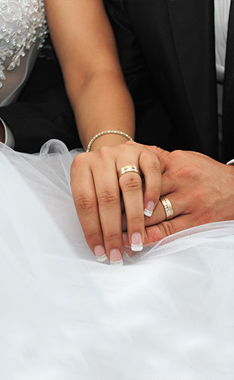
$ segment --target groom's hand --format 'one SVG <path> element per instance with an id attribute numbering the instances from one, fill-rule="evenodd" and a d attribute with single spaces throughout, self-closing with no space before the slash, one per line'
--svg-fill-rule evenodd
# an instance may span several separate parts
<path id="1" fill-rule="evenodd" d="M 188 228 L 208 223 L 234 219 L 234 166 L 222 164 L 200 153 L 184 151 L 174 151 L 170 153 L 159 148 L 155 147 L 149 147 L 157 156 L 161 165 L 162 179 L 161 196 L 169 200 L 172 206 L 174 214 L 172 219 L 166 221 L 166 212 L 161 202 L 158 202 L 153 214 L 152 218 L 145 218 L 145 223 L 146 227 L 145 231 L 144 244 L 157 241 L 167 236 Z"/>

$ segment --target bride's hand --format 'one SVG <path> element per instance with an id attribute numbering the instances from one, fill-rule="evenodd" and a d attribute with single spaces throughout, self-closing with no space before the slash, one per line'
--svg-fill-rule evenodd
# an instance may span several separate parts
<path id="1" fill-rule="evenodd" d="M 71 184 L 73 197 L 78 216 L 85 235 L 86 240 L 90 248 L 96 256 L 99 261 L 104 261 L 107 256 L 111 263 L 122 263 L 123 251 L 121 216 L 121 194 L 123 199 L 127 221 L 128 238 L 132 246 L 133 250 L 141 250 L 144 239 L 144 213 L 150 216 L 158 201 L 161 189 L 161 171 L 159 162 L 157 156 L 146 147 L 142 145 L 134 143 L 127 143 L 113 147 L 103 147 L 96 151 L 77 155 L 73 162 L 71 170 Z M 126 172 L 118 178 L 118 171 L 127 166 L 135 166 L 141 175 L 136 172 L 132 171 Z M 141 174 L 144 178 L 145 184 L 145 189 L 143 195 L 142 181 Z"/>

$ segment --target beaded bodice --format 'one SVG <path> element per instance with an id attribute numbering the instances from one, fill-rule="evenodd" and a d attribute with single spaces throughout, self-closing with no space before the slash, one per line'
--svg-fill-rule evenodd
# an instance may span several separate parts
<path id="1" fill-rule="evenodd" d="M 45 10 L 43 0 L 0 0 L 0 106 L 5 99 L 11 95 L 12 91 L 16 91 L 26 78 L 30 67 L 31 66 L 29 60 L 35 61 L 38 49 L 41 45 L 43 43 L 46 31 Z M 11 84 L 9 89 L 9 83 Z"/>

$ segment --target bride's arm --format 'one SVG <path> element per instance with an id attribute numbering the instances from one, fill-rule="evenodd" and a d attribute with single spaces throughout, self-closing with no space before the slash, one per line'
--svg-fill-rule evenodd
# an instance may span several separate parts
<path id="1" fill-rule="evenodd" d="M 63 72 L 67 92 L 75 114 L 80 138 L 85 149 L 92 138 L 98 133 L 108 130 L 118 130 L 126 133 L 133 138 L 135 125 L 133 104 L 125 84 L 119 63 L 113 34 L 110 26 L 101 0 L 46 0 L 46 7 L 47 18 L 50 32 Z M 104 135 L 96 140 L 92 146 L 92 151 L 104 145 L 114 145 L 127 142 L 126 138 L 120 135 Z"/>
<path id="2" fill-rule="evenodd" d="M 119 63 L 113 34 L 101 0 L 46 0 L 46 12 L 50 32 L 62 69 L 68 94 L 74 111 L 81 140 L 85 149 L 92 138 L 101 131 L 114 130 L 121 131 L 133 138 L 135 130 L 134 107 L 130 96 L 125 84 Z M 78 155 L 73 162 L 71 173 L 71 184 L 74 200 L 79 218 L 88 244 L 92 251 L 102 260 L 107 256 L 113 263 L 122 263 L 123 245 L 121 223 L 120 192 L 119 185 L 123 196 L 127 218 L 128 236 L 135 250 L 141 250 L 144 233 L 144 208 L 153 209 L 159 197 L 161 180 L 157 157 L 144 146 L 126 144 L 126 137 L 116 134 L 105 134 L 95 140 L 92 146 L 92 152 Z M 145 175 L 146 189 L 143 197 L 141 176 L 131 172 L 123 175 L 118 182 L 117 172 L 126 165 L 134 165 Z"/>

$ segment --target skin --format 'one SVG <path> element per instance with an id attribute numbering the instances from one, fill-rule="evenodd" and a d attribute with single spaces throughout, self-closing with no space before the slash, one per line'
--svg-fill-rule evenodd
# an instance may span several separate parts
<path id="1" fill-rule="evenodd" d="M 112 129 L 121 130 L 134 138 L 135 128 L 134 110 L 132 101 L 125 84 L 119 63 L 113 34 L 101 0 L 68 0 L 65 5 L 64 0 L 47 0 L 45 4 L 48 24 L 52 40 L 60 62 L 68 95 L 75 114 L 80 138 L 85 149 L 93 136 L 102 131 Z M 125 137 L 107 135 L 101 137 L 93 143 L 92 150 L 95 150 L 104 145 L 115 145 L 127 142 Z"/>
<path id="2" fill-rule="evenodd" d="M 101 0 L 66 0 L 66 9 L 64 0 L 45 0 L 48 25 L 52 40 L 60 62 L 68 95 L 75 114 L 80 138 L 85 150 L 92 137 L 101 131 L 112 130 L 119 130 L 134 138 L 135 128 L 134 110 L 133 103 L 125 84 L 119 62 L 114 37 Z M 143 241 L 144 237 L 144 220 L 143 211 L 149 201 L 155 203 L 158 197 L 160 178 L 158 159 L 144 146 L 139 147 L 125 146 L 126 138 L 122 136 L 112 134 L 99 137 L 92 145 L 91 152 L 82 154 L 74 160 L 71 170 L 71 184 L 75 206 L 89 246 L 98 257 L 105 254 L 115 262 L 121 262 L 123 254 L 123 247 L 121 223 L 120 193 L 116 170 L 127 165 L 136 165 L 144 174 L 147 179 L 147 189 L 143 198 L 141 180 L 139 175 L 131 173 L 126 174 L 120 178 L 120 185 L 125 205 L 128 222 L 129 240 L 133 236 L 138 237 L 138 242 Z M 151 166 L 158 174 L 151 180 L 149 175 Z M 148 169 L 143 161 L 150 163 Z"/>
<path id="3" fill-rule="evenodd" d="M 147 147 L 156 154 L 159 160 L 162 174 L 161 191 L 161 195 L 166 196 L 170 201 L 173 206 L 174 214 L 174 218 L 168 221 L 165 220 L 165 212 L 161 202 L 158 202 L 153 214 L 151 218 L 145 218 L 145 224 L 146 226 L 144 240 L 145 244 L 149 244 L 160 240 L 167 236 L 189 228 L 208 223 L 230 220 L 234 220 L 234 166 L 230 165 L 226 165 L 214 160 L 207 156 L 196 152 L 182 151 L 175 151 L 171 152 L 165 151 L 157 147 Z M 127 228 L 125 215 L 123 218 L 123 230 Z M 128 244 L 127 235 L 124 235 L 125 243 Z"/>
<path id="4" fill-rule="evenodd" d="M 140 234 L 143 242 L 144 236 L 144 204 L 147 204 L 149 200 L 156 204 L 160 194 L 161 184 L 161 174 L 159 170 L 159 163 L 156 155 L 144 146 L 139 144 L 123 144 L 116 147 L 104 147 L 95 152 L 80 154 L 76 157 L 72 165 L 71 174 L 71 184 L 74 202 L 88 244 L 91 250 L 95 253 L 95 247 L 103 246 L 109 259 L 111 259 L 111 251 L 118 249 L 123 256 L 123 246 L 121 221 L 120 188 L 123 195 L 126 215 L 126 227 L 128 231 L 128 239 L 132 244 L 132 235 L 136 233 Z M 118 180 L 117 172 L 122 167 L 130 163 L 140 168 L 141 172 L 144 176 L 146 185 L 144 195 L 142 189 L 142 179 L 137 173 L 129 173 L 125 174 Z"/>
<path id="5" fill-rule="evenodd" d="M 112 261 L 120 263 L 123 255 L 123 237 L 125 243 L 132 243 L 134 236 L 138 235 L 138 242 L 151 243 L 184 229 L 211 222 L 234 219 L 234 167 L 224 165 L 198 153 L 177 151 L 169 153 L 156 147 L 147 147 L 139 144 L 126 142 L 126 138 L 116 135 L 105 135 L 95 140 L 90 153 L 81 154 L 75 158 L 71 170 L 71 185 L 75 205 L 89 248 L 98 256 L 106 255 Z M 133 138 L 135 131 L 134 109 L 131 98 L 125 85 L 118 60 L 114 38 L 101 0 L 66 0 L 66 13 L 64 9 L 64 0 L 46 0 L 46 10 L 50 33 L 60 61 L 68 94 L 76 117 L 79 135 L 85 149 L 93 136 L 102 131 L 113 129 L 125 132 Z M 161 193 L 171 200 L 174 211 L 174 219 L 165 222 L 165 211 L 159 199 Z M 144 195 L 142 181 L 137 173 L 127 173 L 118 180 L 117 171 L 125 165 L 136 165 L 145 178 Z M 149 201 L 155 210 L 151 217 L 144 217 L 143 210 L 148 207 Z M 125 213 L 122 226 L 128 232 L 122 236 L 121 203 L 121 194 L 124 202 Z"/>

